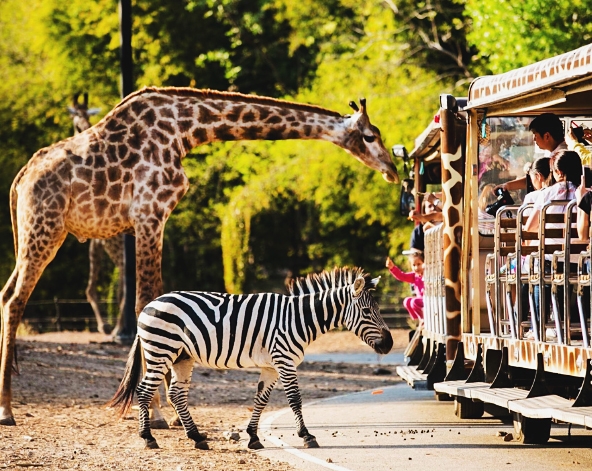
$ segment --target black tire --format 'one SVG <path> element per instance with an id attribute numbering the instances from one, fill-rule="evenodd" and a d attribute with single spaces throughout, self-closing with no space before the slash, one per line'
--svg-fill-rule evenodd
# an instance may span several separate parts
<path id="1" fill-rule="evenodd" d="M 525 444 L 543 444 L 547 443 L 550 437 L 551 423 L 551 419 L 537 419 L 525 417 L 518 413 L 513 413 L 513 422 L 515 433 L 515 439 Z"/>
<path id="2" fill-rule="evenodd" d="M 454 408 L 455 414 L 458 418 L 465 419 L 474 419 L 481 418 L 484 413 L 484 403 L 480 401 L 473 401 L 469 398 L 461 397 L 455 397 Z"/>

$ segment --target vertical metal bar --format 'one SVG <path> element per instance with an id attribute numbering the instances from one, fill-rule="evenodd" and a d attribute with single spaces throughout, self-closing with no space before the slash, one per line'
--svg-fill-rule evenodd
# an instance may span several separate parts
<path id="1" fill-rule="evenodd" d="M 116 340 L 125 343 L 131 342 L 135 336 L 137 331 L 135 307 L 136 303 L 136 280 L 135 237 L 126 233 L 124 236 L 124 259 L 125 275 L 124 292 L 125 302 L 124 306 L 123 327 L 118 333 Z M 131 41 L 132 33 L 132 23 L 131 0 L 119 0 L 120 30 L 120 48 L 121 84 L 122 98 L 133 92 L 133 66 Z"/>

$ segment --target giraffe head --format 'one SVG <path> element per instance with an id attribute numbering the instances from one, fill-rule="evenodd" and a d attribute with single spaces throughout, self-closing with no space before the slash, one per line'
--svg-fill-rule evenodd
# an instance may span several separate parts
<path id="1" fill-rule="evenodd" d="M 350 107 L 354 110 L 354 114 L 346 117 L 346 121 L 348 129 L 344 148 L 363 164 L 382 173 L 384 179 L 391 183 L 399 183 L 399 178 L 397 170 L 391 158 L 390 154 L 385 147 L 382 140 L 379 129 L 371 123 L 367 113 L 366 102 L 365 98 L 360 98 L 360 107 L 353 101 L 349 102 Z"/>
<path id="2" fill-rule="evenodd" d="M 88 108 L 88 93 L 83 93 L 83 100 L 81 104 L 79 101 L 79 93 L 74 94 L 73 98 L 72 105 L 67 107 L 72 118 L 76 134 L 84 131 L 91 126 L 89 119 L 90 116 L 100 113 L 100 108 Z"/>

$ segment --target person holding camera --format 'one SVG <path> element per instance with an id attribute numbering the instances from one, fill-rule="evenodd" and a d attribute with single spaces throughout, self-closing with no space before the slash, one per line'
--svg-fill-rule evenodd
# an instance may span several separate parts
<path id="1" fill-rule="evenodd" d="M 583 165 L 590 165 L 592 162 L 592 151 L 586 148 L 584 142 L 592 142 L 592 130 L 578 126 L 568 128 L 565 135 L 565 141 L 568 149 L 577 152 L 580 156 Z M 581 137 L 576 136 L 576 132 Z"/>
<path id="2" fill-rule="evenodd" d="M 529 128 L 533 135 L 534 140 L 537 146 L 542 150 L 549 152 L 550 164 L 552 169 L 555 157 L 560 152 L 568 149 L 565 139 L 562 122 L 558 116 L 552 113 L 545 113 L 538 116 L 530 123 Z M 519 190 L 527 190 L 527 176 L 526 176 L 500 184 L 496 188 L 501 188 L 508 191 Z"/>

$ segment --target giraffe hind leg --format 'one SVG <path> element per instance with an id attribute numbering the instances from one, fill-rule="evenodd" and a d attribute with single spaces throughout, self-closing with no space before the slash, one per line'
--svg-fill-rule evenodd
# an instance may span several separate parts
<path id="1" fill-rule="evenodd" d="M 264 448 L 257 434 L 258 426 L 261 414 L 268 402 L 271 393 L 278 379 L 278 374 L 274 368 L 262 368 L 254 401 L 254 409 L 246 431 L 250 437 L 248 445 L 248 448 L 253 449 L 260 449 Z"/>
<path id="2" fill-rule="evenodd" d="M 195 441 L 195 448 L 205 450 L 209 449 L 205 436 L 200 434 L 191 416 L 187 406 L 188 398 L 188 393 L 194 362 L 192 358 L 185 356 L 185 358 L 174 363 L 171 370 L 172 372 L 170 386 L 167 393 L 168 400 L 173 406 L 181 423 L 183 426 L 187 437 Z"/>

